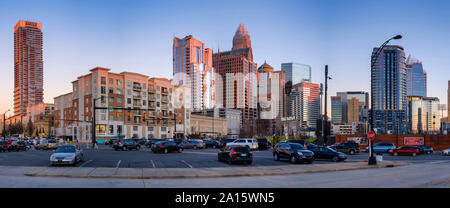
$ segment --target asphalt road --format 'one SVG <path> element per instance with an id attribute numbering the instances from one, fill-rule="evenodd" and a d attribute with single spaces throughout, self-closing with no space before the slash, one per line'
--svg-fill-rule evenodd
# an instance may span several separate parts
<path id="1" fill-rule="evenodd" d="M 145 147 L 138 151 L 134 150 L 130 151 L 116 151 L 110 146 L 100 145 L 99 150 L 87 149 L 83 145 L 85 160 L 77 164 L 78 167 L 108 167 L 131 168 L 194 168 L 217 167 L 227 167 L 230 165 L 217 161 L 217 149 L 209 149 L 195 150 L 189 149 L 185 150 L 181 153 L 175 153 L 163 154 L 159 153 L 155 154 L 149 149 Z M 35 150 L 31 150 L 18 152 L 0 152 L 0 166 L 49 166 L 49 158 L 52 153 L 52 150 Z M 415 157 L 407 156 L 390 156 L 386 154 L 383 157 L 384 160 L 401 161 L 412 163 L 430 163 L 428 162 L 438 163 L 450 161 L 450 156 L 442 156 L 437 153 L 429 155 L 419 155 Z M 289 161 L 274 161 L 272 155 L 272 149 L 265 151 L 254 151 L 254 161 L 252 166 L 272 166 L 289 164 Z M 356 155 L 349 155 L 347 162 L 354 161 L 362 161 L 368 159 L 368 153 L 363 152 Z M 315 164 L 333 163 L 330 161 L 324 161 L 316 160 Z"/>

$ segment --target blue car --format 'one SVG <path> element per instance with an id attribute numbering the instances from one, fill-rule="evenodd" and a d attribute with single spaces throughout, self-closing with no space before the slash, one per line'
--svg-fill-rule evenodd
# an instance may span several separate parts
<path id="1" fill-rule="evenodd" d="M 375 153 L 386 153 L 390 151 L 388 150 L 392 150 L 396 148 L 395 144 L 391 142 L 380 142 L 382 143 L 378 143 L 374 144 L 373 149 Z M 369 147 L 367 147 L 366 149 L 367 153 L 369 151 Z"/>

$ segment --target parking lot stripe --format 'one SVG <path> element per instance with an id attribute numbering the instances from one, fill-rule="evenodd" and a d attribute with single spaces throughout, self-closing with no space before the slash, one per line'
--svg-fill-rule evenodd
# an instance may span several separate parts
<path id="1" fill-rule="evenodd" d="M 88 163 L 92 162 L 92 160 L 88 160 L 90 161 L 87 161 L 80 165 L 79 167 L 81 167 Z"/>
<path id="2" fill-rule="evenodd" d="M 185 161 L 183 160 L 180 161 L 185 164 L 190 168 L 192 168 L 194 167 Z"/>
<path id="3" fill-rule="evenodd" d="M 116 166 L 116 168 L 118 168 L 121 162 L 121 160 L 119 160 Z"/>
<path id="4" fill-rule="evenodd" d="M 152 159 L 151 161 L 153 168 L 157 168 L 156 167 L 154 163 Z"/>
<path id="5" fill-rule="evenodd" d="M 218 153 L 213 153 L 199 152 L 189 152 L 183 151 L 183 153 L 198 154 L 212 155 L 216 155 Z"/>
<path id="6" fill-rule="evenodd" d="M 435 164 L 446 163 L 450 162 L 450 161 L 435 161 L 433 162 L 428 163 L 431 164 Z"/>

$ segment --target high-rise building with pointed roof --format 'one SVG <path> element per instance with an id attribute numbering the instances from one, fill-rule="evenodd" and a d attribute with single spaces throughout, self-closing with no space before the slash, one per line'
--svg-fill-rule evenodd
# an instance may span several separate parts
<path id="1" fill-rule="evenodd" d="M 247 30 L 243 24 L 241 24 L 235 34 L 233 40 L 233 48 L 229 51 L 219 51 L 213 55 L 213 66 L 220 79 L 216 80 L 216 101 L 217 105 L 226 108 L 240 109 L 242 113 L 242 121 L 255 119 L 257 116 L 257 64 L 253 62 L 253 56 L 250 38 Z"/>
<path id="2" fill-rule="evenodd" d="M 407 96 L 417 96 L 426 97 L 427 95 L 427 74 L 425 70 L 423 68 L 422 62 L 418 60 L 410 55 L 409 55 L 406 61 L 407 79 Z"/>

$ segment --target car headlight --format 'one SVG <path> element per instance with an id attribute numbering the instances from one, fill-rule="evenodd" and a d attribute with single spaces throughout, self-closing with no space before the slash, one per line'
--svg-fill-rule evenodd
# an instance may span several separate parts
<path id="1" fill-rule="evenodd" d="M 51 156 L 50 159 L 53 160 L 55 159 L 55 156 Z"/>
<path id="2" fill-rule="evenodd" d="M 72 157 L 67 157 L 64 159 L 74 159 L 74 156 L 70 156 Z"/>
<path id="3" fill-rule="evenodd" d="M 297 152 L 298 155 L 302 156 L 304 154 L 301 152 Z"/>

